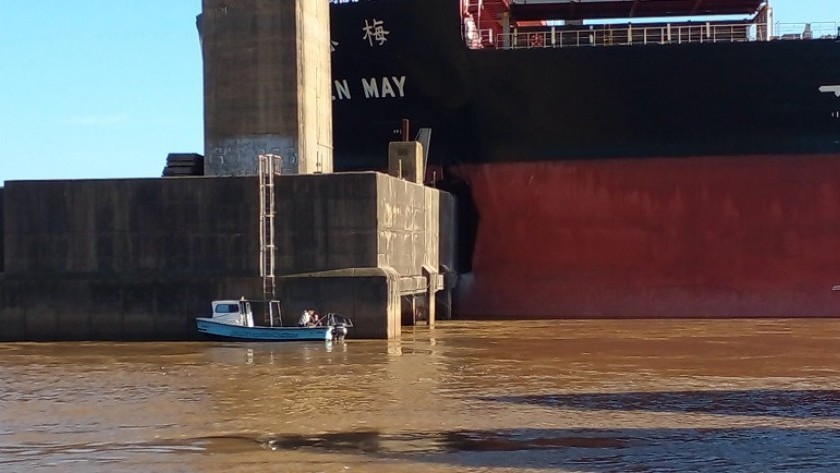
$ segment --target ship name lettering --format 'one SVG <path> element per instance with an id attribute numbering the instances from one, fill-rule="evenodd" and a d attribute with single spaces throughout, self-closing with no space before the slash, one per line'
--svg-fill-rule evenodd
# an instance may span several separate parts
<path id="1" fill-rule="evenodd" d="M 391 76 L 389 80 L 388 76 L 380 78 L 361 79 L 364 92 L 366 98 L 404 97 L 405 76 Z"/>
<path id="2" fill-rule="evenodd" d="M 333 97 L 334 101 L 336 99 L 341 100 L 346 99 L 350 99 L 351 97 L 348 81 L 346 79 L 342 80 L 335 80 L 334 85 L 336 93 Z"/>
<path id="3" fill-rule="evenodd" d="M 365 25 L 362 29 L 364 32 L 363 40 L 368 40 L 369 46 L 373 47 L 376 42 L 378 46 L 382 46 L 388 39 L 387 37 L 391 31 L 385 30 L 383 21 L 375 18 L 370 23 L 365 18 Z"/>
<path id="4" fill-rule="evenodd" d="M 388 76 L 364 78 L 360 79 L 362 91 L 365 98 L 401 98 L 405 97 L 405 93 L 406 75 L 400 76 Z M 347 79 L 334 79 L 332 85 L 332 100 L 351 100 L 354 92 L 358 93 L 358 89 L 351 86 L 352 82 Z"/>

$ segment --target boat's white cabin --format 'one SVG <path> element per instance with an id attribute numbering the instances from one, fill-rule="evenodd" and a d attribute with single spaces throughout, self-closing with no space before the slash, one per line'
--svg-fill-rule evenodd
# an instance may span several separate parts
<path id="1" fill-rule="evenodd" d="M 212 319 L 217 322 L 248 327 L 254 327 L 253 314 L 249 301 L 239 300 L 221 300 L 212 302 Z"/>

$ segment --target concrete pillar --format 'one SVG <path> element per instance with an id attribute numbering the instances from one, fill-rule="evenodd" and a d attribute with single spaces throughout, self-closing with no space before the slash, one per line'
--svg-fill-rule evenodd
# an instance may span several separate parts
<path id="1" fill-rule="evenodd" d="M 421 143 L 414 141 L 406 142 L 393 142 L 389 143 L 388 157 L 389 169 L 389 175 L 422 185 L 425 172 L 423 158 L 423 148 Z"/>
<path id="2" fill-rule="evenodd" d="M 440 268 L 440 273 L 444 280 L 443 289 L 439 291 L 435 294 L 436 317 L 446 320 L 452 320 L 452 291 L 456 284 L 457 277 L 457 273 L 444 264 Z"/>
<path id="3" fill-rule="evenodd" d="M 283 276 L 280 281 L 284 324 L 292 324 L 303 309 L 311 308 L 320 314 L 334 312 L 351 318 L 354 324 L 347 338 L 376 339 L 390 339 L 399 338 L 401 334 L 401 313 L 400 280 L 398 273 L 393 268 L 354 268 Z"/>
<path id="4" fill-rule="evenodd" d="M 405 326 L 412 326 L 416 325 L 417 321 L 418 308 L 417 303 L 417 295 L 406 295 L 401 297 L 401 324 Z"/>
<path id="5" fill-rule="evenodd" d="M 295 0 L 273 1 L 251 0 L 203 0 L 198 23 L 204 62 L 205 145 L 205 174 L 214 176 L 257 175 L 257 158 L 260 154 L 269 153 L 282 155 L 282 174 L 330 173 L 333 169 L 331 77 L 329 20 L 329 1 Z"/>
<path id="6" fill-rule="evenodd" d="M 427 301 L 427 314 L 426 314 L 428 326 L 433 328 L 436 317 L 436 298 L 435 296 L 438 291 L 438 280 L 439 276 L 435 269 L 425 265 L 422 268 L 422 272 L 427 281 L 427 291 L 426 295 Z"/>

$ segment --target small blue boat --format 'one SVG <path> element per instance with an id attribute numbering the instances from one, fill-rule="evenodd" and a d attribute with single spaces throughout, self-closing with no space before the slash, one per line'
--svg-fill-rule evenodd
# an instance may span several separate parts
<path id="1" fill-rule="evenodd" d="M 306 322 L 300 326 L 283 326 L 280 310 L 280 302 L 276 300 L 261 301 L 247 300 L 243 299 L 237 300 L 221 300 L 212 302 L 212 317 L 196 317 L 196 325 L 199 332 L 214 338 L 243 341 L 320 341 L 341 340 L 347 335 L 349 327 L 352 327 L 352 322 L 346 317 L 332 313 L 320 318 L 311 313 L 306 314 Z M 255 325 L 253 307 L 264 308 L 265 321 L 269 324 L 265 326 Z"/>

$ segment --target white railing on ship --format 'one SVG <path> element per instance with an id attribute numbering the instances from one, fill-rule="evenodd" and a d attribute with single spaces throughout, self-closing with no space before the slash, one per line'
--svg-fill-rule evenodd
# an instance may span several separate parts
<path id="1" fill-rule="evenodd" d="M 482 45 L 492 45 L 495 43 L 492 29 L 480 29 L 479 32 L 480 40 Z"/>
<path id="2" fill-rule="evenodd" d="M 653 44 L 726 43 L 778 40 L 803 40 L 833 38 L 840 38 L 840 23 L 834 22 L 817 23 L 786 24 L 780 23 L 772 24 L 769 30 L 767 24 L 751 23 L 713 24 L 715 23 L 647 26 L 637 25 L 601 25 L 584 29 L 570 30 L 555 27 L 538 31 L 517 31 L 507 34 L 497 34 L 495 46 L 502 49 L 602 46 Z"/>

